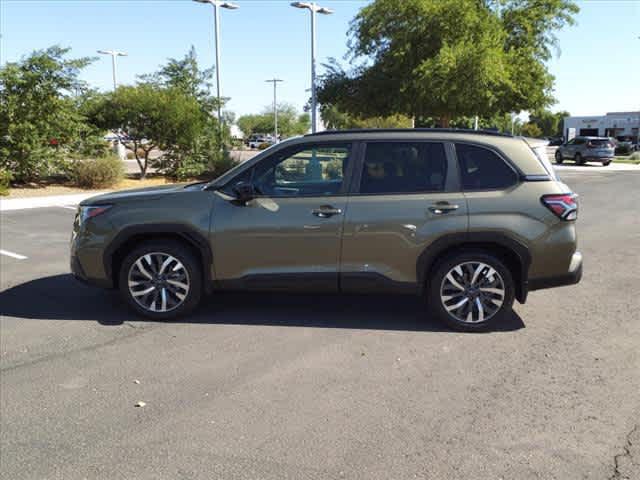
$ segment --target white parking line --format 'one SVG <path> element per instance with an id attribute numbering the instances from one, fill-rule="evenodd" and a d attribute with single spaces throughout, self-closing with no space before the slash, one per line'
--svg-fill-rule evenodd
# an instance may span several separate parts
<path id="1" fill-rule="evenodd" d="M 78 207 L 70 206 L 62 205 L 59 207 L 72 210 L 76 210 L 77 208 Z"/>
<path id="2" fill-rule="evenodd" d="M 12 252 L 0 249 L 0 255 L 4 255 L 7 256 L 20 260 L 24 260 L 28 258 L 28 257 Z"/>

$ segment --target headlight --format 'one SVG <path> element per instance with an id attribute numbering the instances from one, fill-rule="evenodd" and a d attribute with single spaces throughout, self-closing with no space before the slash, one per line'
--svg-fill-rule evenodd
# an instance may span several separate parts
<path id="1" fill-rule="evenodd" d="M 80 206 L 78 209 L 78 215 L 79 225 L 84 224 L 86 220 L 95 217 L 104 213 L 112 207 L 112 205 L 100 205 L 98 206 Z"/>

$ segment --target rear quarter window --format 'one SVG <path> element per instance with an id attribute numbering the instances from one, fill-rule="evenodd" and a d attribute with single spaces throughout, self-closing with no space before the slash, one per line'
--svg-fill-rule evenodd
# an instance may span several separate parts
<path id="1" fill-rule="evenodd" d="M 471 145 L 461 144 L 456 144 L 456 151 L 460 167 L 461 183 L 464 190 L 500 190 L 508 188 L 517 183 L 518 179 L 518 175 L 515 170 L 494 152 L 485 148 Z"/>

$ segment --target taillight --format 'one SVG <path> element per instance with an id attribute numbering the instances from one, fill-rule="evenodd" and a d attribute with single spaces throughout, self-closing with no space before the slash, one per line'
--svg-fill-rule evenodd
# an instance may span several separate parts
<path id="1" fill-rule="evenodd" d="M 576 194 L 571 193 L 569 194 L 551 194 L 542 196 L 541 199 L 542 203 L 557 216 L 563 220 L 571 221 L 577 219 L 577 214 L 578 206 Z"/>

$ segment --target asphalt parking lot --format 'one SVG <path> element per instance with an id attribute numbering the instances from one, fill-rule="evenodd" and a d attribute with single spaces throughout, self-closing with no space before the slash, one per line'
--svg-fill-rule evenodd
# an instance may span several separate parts
<path id="1" fill-rule="evenodd" d="M 0 255 L 0 479 L 411 479 L 640 479 L 640 172 L 585 169 L 561 169 L 564 180 L 580 195 L 579 244 L 585 258 L 585 275 L 580 285 L 532 293 L 509 322 L 489 334 L 452 333 L 424 316 L 421 300 L 407 297 L 360 297 L 227 294 L 212 296 L 195 315 L 181 322 L 157 323 L 138 320 L 125 309 L 116 294 L 81 286 L 68 275 L 68 243 L 74 210 L 61 207 L 11 211 L 0 213 L 0 248 L 27 258 Z"/>

